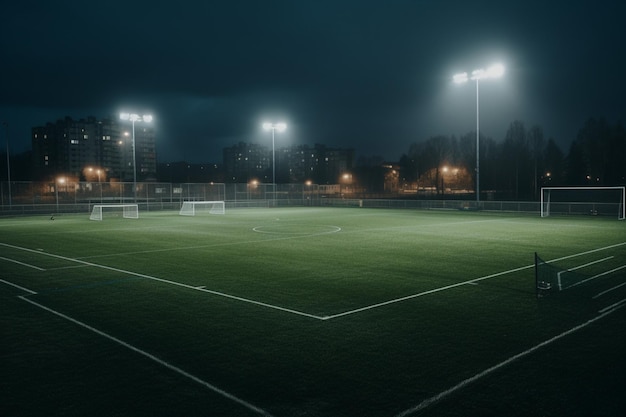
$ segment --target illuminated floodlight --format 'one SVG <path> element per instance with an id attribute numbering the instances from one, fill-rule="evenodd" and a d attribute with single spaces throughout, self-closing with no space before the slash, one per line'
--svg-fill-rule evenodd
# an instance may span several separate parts
<path id="1" fill-rule="evenodd" d="M 274 195 L 274 201 L 276 197 L 276 189 L 275 176 L 276 178 L 275 169 L 275 131 L 282 132 L 286 129 L 287 125 L 283 122 L 275 124 L 267 122 L 264 122 L 262 125 L 263 129 L 268 131 L 271 130 L 272 134 L 272 180 Z"/>
<path id="2" fill-rule="evenodd" d="M 133 113 L 121 112 L 119 116 L 121 120 L 130 121 L 132 124 L 132 144 L 133 166 L 133 183 L 134 197 L 137 202 L 137 179 L 136 160 L 135 137 L 135 122 L 152 122 L 153 116 L 148 114 L 141 116 L 137 114 Z M 125 137 L 129 133 L 124 132 Z"/>
<path id="3" fill-rule="evenodd" d="M 465 71 L 464 73 L 457 74 L 453 76 L 453 82 L 458 84 L 466 82 L 469 80 L 468 75 Z"/>
<path id="4" fill-rule="evenodd" d="M 494 64 L 486 70 L 484 69 L 477 69 L 472 71 L 470 80 L 476 81 L 476 199 L 478 203 L 480 200 L 480 160 L 479 156 L 480 152 L 479 145 L 479 80 L 489 78 L 498 78 L 502 76 L 505 70 L 503 64 Z M 467 73 L 463 73 L 452 76 L 454 83 L 459 84 L 468 81 L 468 77 Z"/>
<path id="5" fill-rule="evenodd" d="M 492 66 L 487 70 L 488 77 L 493 78 L 497 78 L 503 76 L 505 69 L 503 65 L 501 64 L 496 64 Z"/>

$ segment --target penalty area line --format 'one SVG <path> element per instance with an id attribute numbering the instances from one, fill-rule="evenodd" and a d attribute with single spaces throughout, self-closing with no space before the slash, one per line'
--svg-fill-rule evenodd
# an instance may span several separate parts
<path id="1" fill-rule="evenodd" d="M 37 307 L 73 323 L 88 330 L 114 342 L 147 358 L 158 364 L 187 378 L 201 385 L 217 394 L 242 406 L 260 415 L 268 417 L 273 417 L 269 413 L 262 409 L 222 389 L 191 374 L 186 371 L 159 358 L 147 352 L 119 339 L 69 316 L 38 303 L 29 299 L 24 296 L 17 297 Z"/>
<path id="2" fill-rule="evenodd" d="M 406 417 L 422 410 L 460 390 L 482 378 L 546 346 L 554 342 L 578 331 L 597 321 L 602 319 L 621 308 L 626 306 L 626 298 L 620 302 L 601 310 L 599 315 L 585 322 L 559 334 L 505 360 L 491 367 L 484 370 L 473 376 L 462 381 L 456 385 L 438 394 L 423 401 L 419 404 L 396 415 L 396 417 Z"/>

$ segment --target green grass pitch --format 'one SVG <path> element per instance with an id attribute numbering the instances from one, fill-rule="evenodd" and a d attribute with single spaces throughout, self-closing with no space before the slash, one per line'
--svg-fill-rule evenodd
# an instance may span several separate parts
<path id="1" fill-rule="evenodd" d="M 228 209 L 225 215 L 180 216 L 175 212 L 141 212 L 139 220 L 111 217 L 91 222 L 88 215 L 38 216 L 0 219 L 0 416 L 224 416 L 325 417 L 623 415 L 626 409 L 626 333 L 626 222 L 592 217 L 542 218 L 526 215 L 349 208 Z M 534 252 L 544 259 L 594 278 L 574 288 L 538 298 L 535 291 Z"/>

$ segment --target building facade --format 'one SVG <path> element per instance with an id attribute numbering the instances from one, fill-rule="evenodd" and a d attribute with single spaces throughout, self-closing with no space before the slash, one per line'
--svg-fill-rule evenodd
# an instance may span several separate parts
<path id="1" fill-rule="evenodd" d="M 317 144 L 313 147 L 303 145 L 275 148 L 276 161 L 274 166 L 272 162 L 272 149 L 266 146 L 241 142 L 237 145 L 223 149 L 223 158 L 225 177 L 226 182 L 238 182 L 242 183 L 256 180 L 267 183 L 301 183 L 309 181 L 319 184 L 335 184 L 340 182 L 341 178 L 352 171 L 354 164 L 354 150 L 331 148 Z M 275 170 L 275 180 L 272 178 Z"/>
<path id="2" fill-rule="evenodd" d="M 54 122 L 50 122 L 43 126 L 32 128 L 33 171 L 35 180 L 51 180 L 60 176 L 67 176 L 78 180 L 99 181 L 119 181 L 126 182 L 133 181 L 134 158 L 136 162 L 137 181 L 148 181 L 156 179 L 156 147 L 154 129 L 147 125 L 135 124 L 135 159 L 133 155 L 132 126 L 115 119 L 107 119 L 99 120 L 94 117 L 77 120 L 67 117 Z"/>

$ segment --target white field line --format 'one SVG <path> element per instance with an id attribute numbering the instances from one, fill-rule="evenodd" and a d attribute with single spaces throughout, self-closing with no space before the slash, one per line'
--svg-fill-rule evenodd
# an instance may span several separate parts
<path id="1" fill-rule="evenodd" d="M 268 241 L 276 241 L 298 239 L 304 239 L 315 236 L 319 236 L 331 234 L 341 231 L 342 234 L 352 234 L 366 232 L 392 230 L 397 229 L 405 231 L 409 228 L 418 228 L 424 225 L 419 225 L 408 227 L 405 225 L 401 226 L 395 226 L 384 228 L 376 228 L 362 229 L 347 231 L 337 226 L 331 226 L 340 229 L 340 230 L 302 235 L 293 235 L 276 237 L 260 240 L 253 240 L 234 242 L 224 242 L 182 247 L 154 249 L 139 251 L 119 253 L 86 256 L 75 259 L 91 259 L 109 257 L 115 257 L 121 255 L 143 254 L 159 252 L 180 251 L 185 250 L 202 249 L 216 247 L 233 246 L 251 244 Z M 452 225 L 457 226 L 460 224 L 467 224 L 489 222 L 499 221 L 499 219 L 489 219 L 487 220 L 477 220 L 462 222 L 457 222 Z M 450 225 L 450 223 L 439 223 L 430 225 L 428 227 L 438 227 Z M 251 230 L 255 229 L 252 226 Z"/>
<path id="2" fill-rule="evenodd" d="M 0 259 L 10 262 L 18 264 L 24 266 L 41 271 L 45 271 L 45 269 L 29 264 L 25 263 L 12 259 L 0 256 Z"/>
<path id="3" fill-rule="evenodd" d="M 533 268 L 534 264 L 496 273 L 473 279 L 398 298 L 348 311 L 332 315 L 320 316 L 282 307 L 211 290 L 151 276 L 143 274 L 89 262 L 80 259 L 68 258 L 63 256 L 16 246 L 0 242 L 0 246 L 4 246 L 40 254 L 82 264 L 148 279 L 210 294 L 260 306 L 285 312 L 318 320 L 326 321 L 401 302 L 465 285 L 471 285 L 484 280 L 528 269 Z M 626 242 L 620 243 L 575 254 L 551 260 L 547 262 L 554 262 L 601 251 L 621 246 L 626 245 Z"/>
<path id="4" fill-rule="evenodd" d="M 392 304 L 427 295 L 443 291 L 465 285 L 475 285 L 477 282 L 503 275 L 527 269 L 533 268 L 535 264 L 533 264 L 485 276 L 474 279 L 453 284 L 447 286 L 441 287 L 415 294 L 379 303 L 349 311 L 328 316 L 326 316 L 322 319 L 327 320 L 332 319 L 369 310 Z"/>
<path id="5" fill-rule="evenodd" d="M 602 319 L 612 313 L 625 306 L 626 298 L 620 302 L 601 310 L 599 315 L 552 338 L 544 341 L 495 365 L 482 371 L 475 375 L 462 381 L 456 385 L 434 396 L 423 401 L 417 405 L 400 413 L 395 417 L 405 417 L 418 412 L 445 398 L 495 371 L 508 365 L 556 341 L 580 330 L 597 321 Z"/>
<path id="6" fill-rule="evenodd" d="M 319 320 L 323 320 L 323 317 L 287 308 L 269 304 L 258 301 L 245 298 L 224 293 L 182 283 L 152 276 L 103 265 L 93 263 L 82 260 L 70 258 L 59 255 L 38 251 L 32 249 L 15 246 L 4 243 L 0 243 L 0 245 L 35 253 L 68 261 L 78 263 L 82 265 L 104 269 L 138 277 L 156 281 L 210 294 L 243 302 L 302 316 Z"/>
<path id="7" fill-rule="evenodd" d="M 37 293 L 31 290 L 18 285 L 11 282 L 7 281 L 3 279 L 0 279 L 0 282 L 12 286 L 30 294 L 30 295 L 34 295 L 37 294 Z"/>
<path id="8" fill-rule="evenodd" d="M 578 282 L 574 284 L 567 288 L 569 288 L 574 287 L 586 282 L 596 279 L 603 276 L 608 275 L 615 272 L 620 270 L 626 268 L 626 265 L 624 265 L 613 269 L 593 276 L 584 280 Z"/>
<path id="9" fill-rule="evenodd" d="M 562 274 L 567 272 L 571 272 L 580 269 L 584 268 L 591 265 L 603 262 L 610 259 L 614 258 L 614 256 L 610 256 L 610 257 L 605 258 L 587 263 L 582 265 L 564 270 L 557 273 L 557 279 L 559 290 L 562 290 L 561 279 Z M 568 288 L 570 287 L 565 287 Z"/>
<path id="10" fill-rule="evenodd" d="M 620 243 L 604 247 L 591 250 L 575 254 L 553 259 L 546 262 L 555 262 L 580 256 L 605 250 L 621 246 L 626 245 L 626 242 L 621 242 L 623 243 Z"/>
<path id="11" fill-rule="evenodd" d="M 626 299 L 623 299 L 618 302 L 608 306 L 598 311 L 601 313 L 608 313 L 620 308 L 624 306 L 626 302 Z"/>
<path id="12" fill-rule="evenodd" d="M 117 338 L 64 314 L 36 302 L 29 299 L 24 296 L 17 297 L 39 308 L 49 312 L 112 341 L 149 359 L 164 367 L 177 373 L 201 385 L 217 394 L 242 406 L 260 415 L 271 417 L 269 413 L 262 409 L 238 397 L 223 390 L 218 387 L 195 376 L 178 367 L 167 362 L 147 352 Z"/>
<path id="13" fill-rule="evenodd" d="M 601 292 L 592 297 L 592 299 L 596 299 L 608 293 L 621 287 L 626 285 L 626 282 L 623 283 Z"/>

